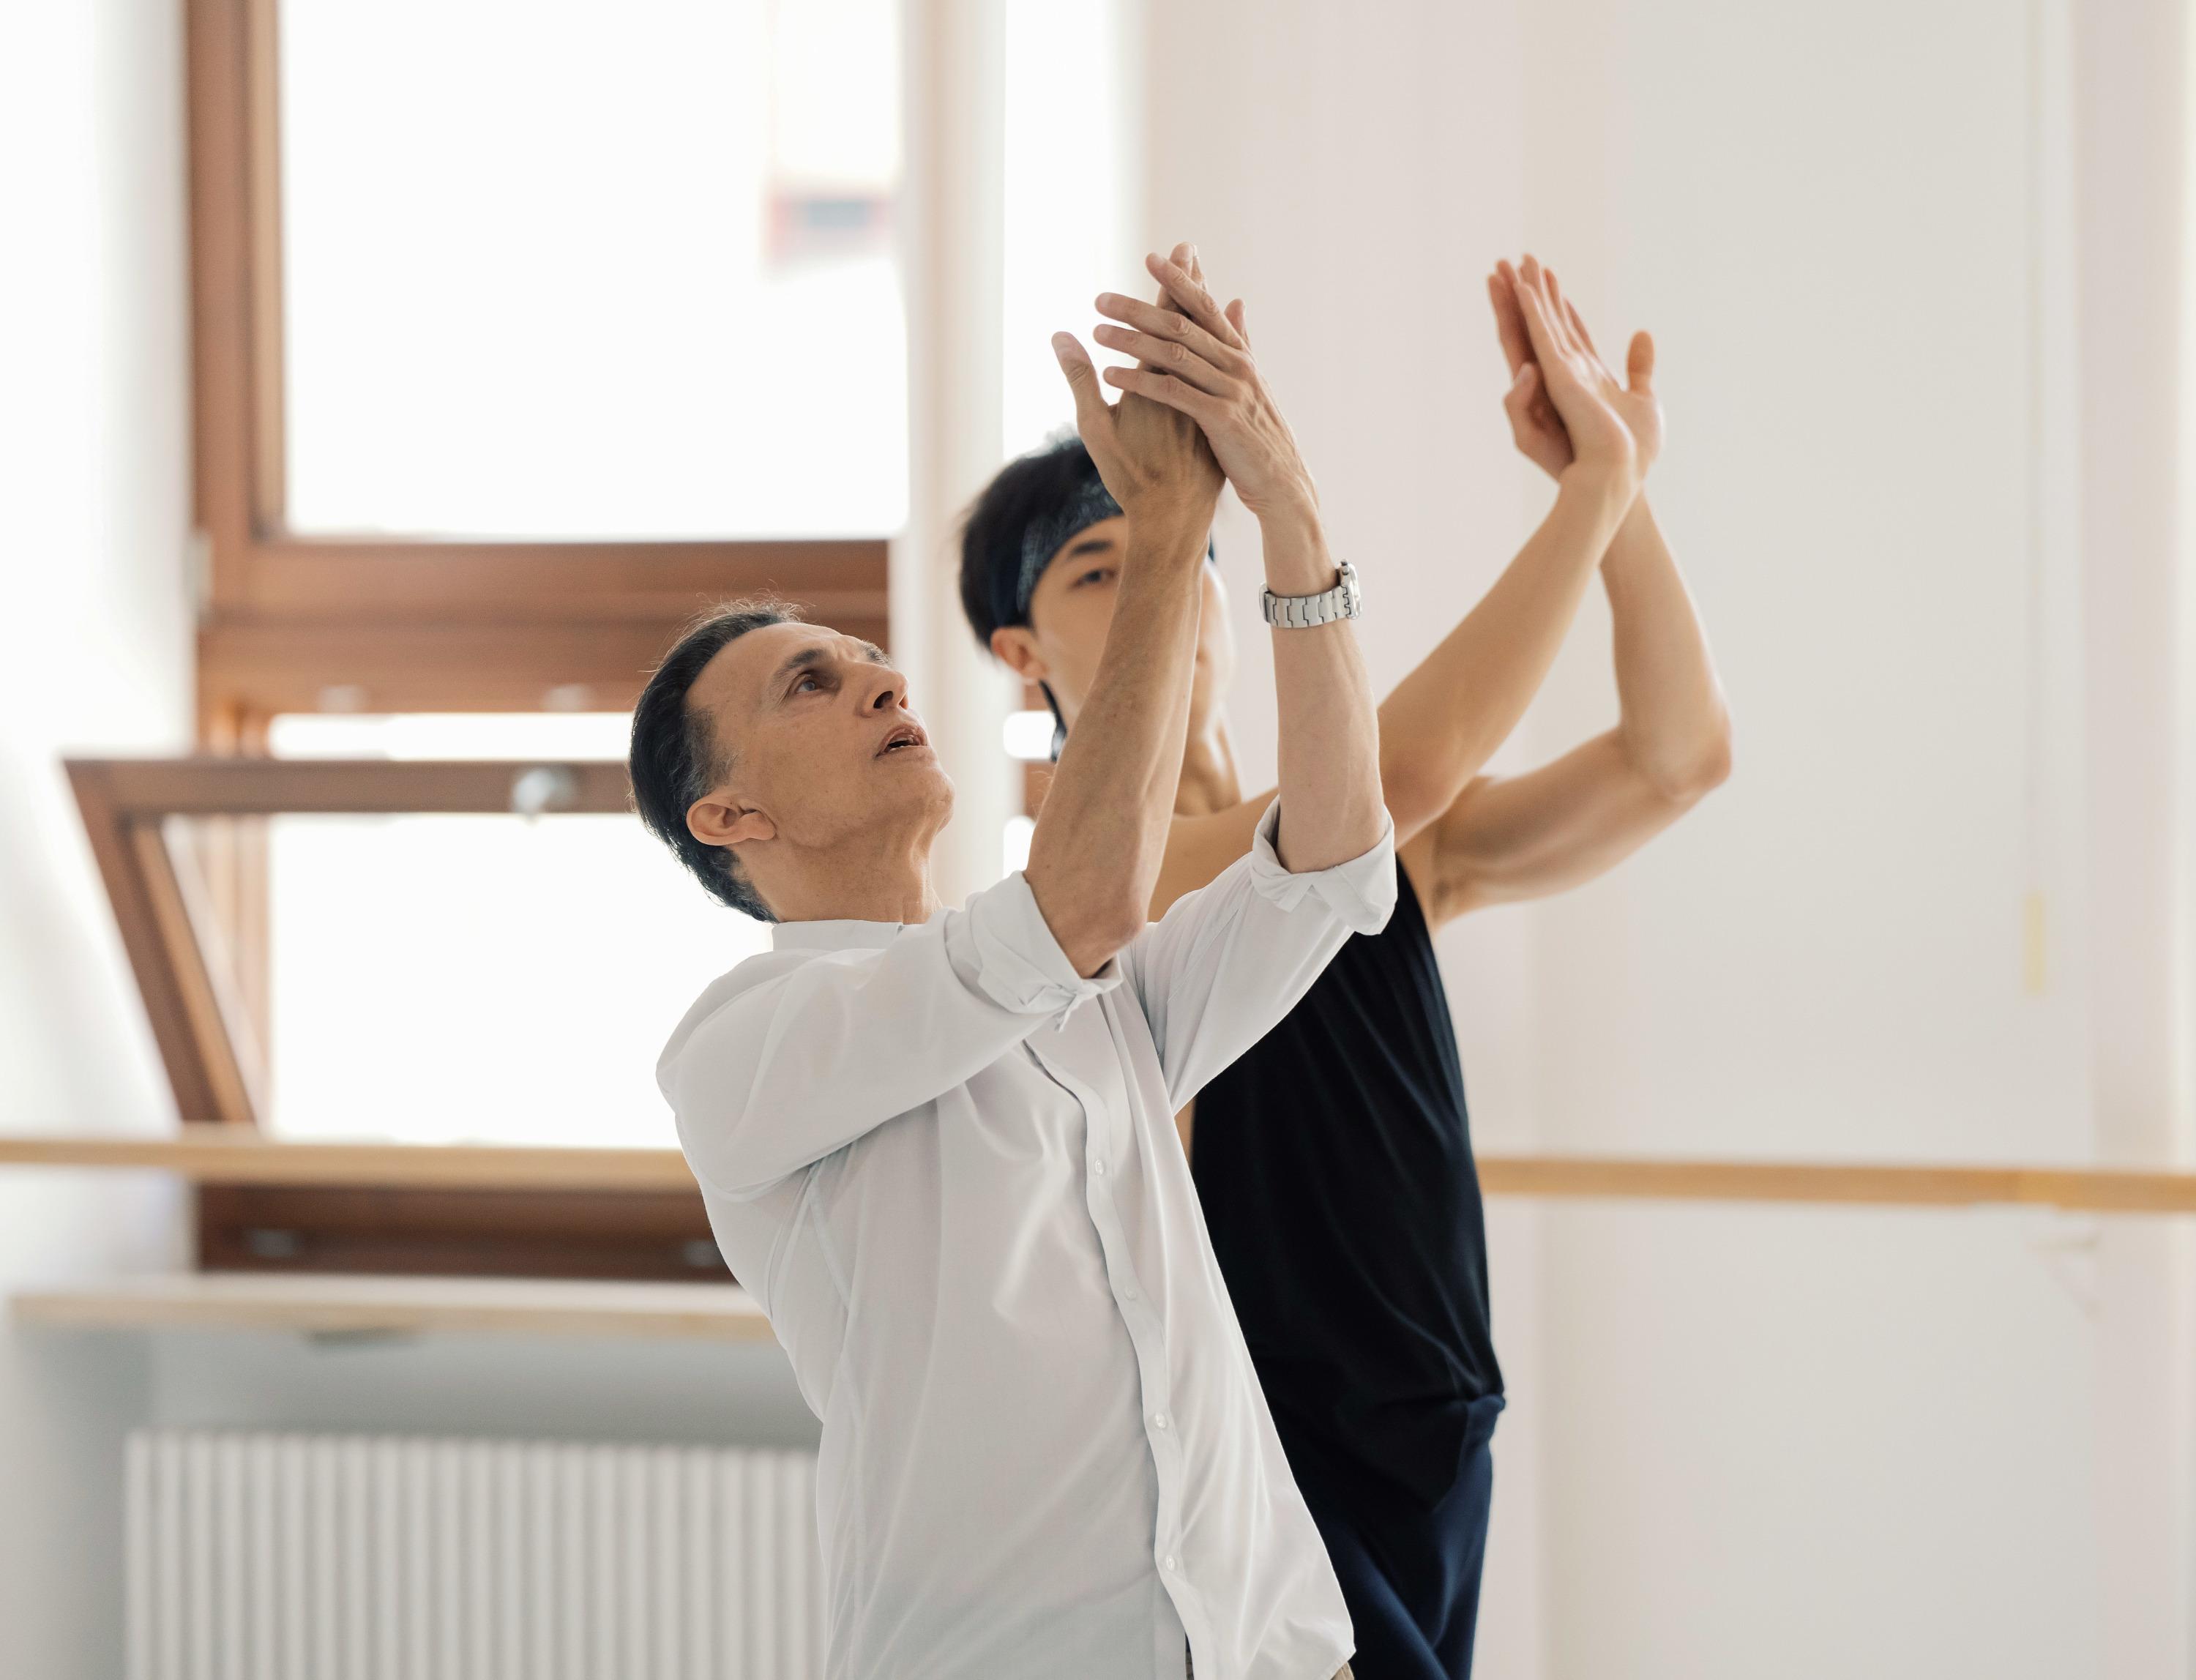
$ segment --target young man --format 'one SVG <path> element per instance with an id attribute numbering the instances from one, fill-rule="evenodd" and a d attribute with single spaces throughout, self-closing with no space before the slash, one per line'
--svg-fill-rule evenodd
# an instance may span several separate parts
<path id="1" fill-rule="evenodd" d="M 1122 1677 L 1324 1680 L 1348 1668 L 1349 1625 L 1324 1546 L 1291 1480 L 1202 1225 L 1172 1114 L 1283 1016 L 1350 933 L 1378 931 L 1395 903 L 1393 846 L 1378 781 L 1377 721 L 1335 568 L 1311 528 L 1267 551 L 1267 583 L 1308 626 L 1274 633 L 1281 788 L 1240 857 L 1147 928 L 1189 708 L 1203 556 L 1223 471 L 1255 495 L 1276 462 L 1250 410 L 1191 401 L 1154 375 L 1109 409 L 1089 356 L 1066 334 L 1055 339 L 1089 456 L 1123 513 L 1115 634 L 1097 662 L 1026 869 L 951 911 L 938 906 L 927 863 L 953 798 L 898 673 L 877 649 L 763 605 L 719 614 L 687 635 L 651 680 L 635 713 L 631 771 L 640 814 L 721 899 L 773 921 L 773 947 L 708 987 L 672 1036 L 658 1070 L 724 1255 L 768 1313 L 823 1427 L 818 1486 L 834 1680 L 1122 1680 Z"/>
<path id="2" fill-rule="evenodd" d="M 1634 340 L 1627 386 L 1605 369 L 1553 277 L 1529 259 L 1489 279 L 1513 383 L 1505 403 L 1518 446 L 1558 482 L 1554 509 L 1482 600 L 1380 707 L 1381 771 L 1405 881 L 1387 931 L 1352 939 L 1280 1026 L 1209 1085 L 1180 1121 L 1210 1233 L 1291 1464 L 1335 1562 L 1353 1618 L 1363 1680 L 1465 1676 L 1469 1669 L 1491 1481 L 1488 1442 L 1503 1390 L 1489 1328 L 1483 1226 L 1455 1040 L 1430 935 L 1444 921 L 1482 905 L 1555 892 L 1603 872 L 1674 820 L 1727 773 L 1728 725 L 1713 668 L 1682 581 L 1637 487 L 1661 447 L 1650 340 Z M 979 636 L 1022 676 L 1044 684 L 1074 749 L 1121 586 L 1123 524 L 1080 447 L 1072 443 L 1017 461 L 999 476 L 970 515 L 963 545 L 962 603 Z M 1264 800 L 1243 800 L 1221 705 L 1233 663 L 1216 571 L 1208 568 L 1187 748 L 1153 911 L 1211 879 L 1243 851 Z M 1480 773 L 1541 682 L 1598 567 L 1612 603 L 1621 716 L 1615 728 L 1530 774 L 1497 779 Z M 1188 313 L 1107 297 L 1098 339 L 1226 395 L 1245 386 L 1279 453 L 1293 452 L 1251 364 L 1231 362 Z M 1302 546 L 1318 519 L 1308 479 L 1295 467 L 1293 494 L 1245 499 L 1268 546 Z"/>

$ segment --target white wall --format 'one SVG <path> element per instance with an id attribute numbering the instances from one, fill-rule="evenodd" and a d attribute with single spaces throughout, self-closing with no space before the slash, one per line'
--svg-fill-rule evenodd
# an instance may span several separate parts
<path id="1" fill-rule="evenodd" d="M 188 738 L 188 641 L 184 561 L 188 509 L 178 8 L 102 3 L 0 10 L 0 196 L 15 238 L 0 275 L 10 372 L 0 386 L 0 475 L 5 481 L 4 609 L 0 609 L 0 1128 L 43 1131 L 149 1131 L 172 1117 L 139 1010 L 56 759 L 63 750 L 170 750 Z M 147 1387 L 145 1351 L 136 1344 L 48 1337 L 0 1325 L 0 1673 L 90 1680 L 120 1671 L 114 1566 L 119 1524 L 118 1435 L 142 1413 Z M 163 1186 L 133 1181 L 16 1174 L 0 1177 L 0 1290 L 41 1279 L 159 1262 L 175 1230 Z"/>
<path id="2" fill-rule="evenodd" d="M 2172 285 L 2156 268 L 2176 211 L 2180 44 L 2166 0 L 2077 11 L 2065 0 L 1763 7 L 1741 0 L 1384 4 L 1372 12 L 1212 0 L 1151 29 L 1150 240 L 1195 237 L 1223 286 L 1240 291 L 1320 483 L 1338 546 L 1366 570 L 1375 673 L 1391 682 L 1505 560 L 1540 494 L 1508 459 L 1479 274 L 1525 244 L 1557 263 L 1608 342 L 1644 325 L 1658 334 L 1672 440 L 1651 489 L 1708 621 L 1738 720 L 1737 774 L 1708 805 L 1609 880 L 1553 904 L 1458 931 L 1443 944 L 1482 1147 L 1822 1158 L 2170 1160 L 2188 1129 L 2168 981 L 2173 842 L 2144 824 L 2175 804 L 2174 581 L 2170 474 L 2118 481 L 2140 554 L 2083 527 L 2083 416 L 2158 392 L 2078 373 L 2089 320 L 2147 299 L 2120 348 L 2173 366 Z M 1497 1205 L 1492 1263 L 1513 1403 L 1500 1435 L 1486 1671 L 1592 1676 L 2185 1672 L 2184 1392 L 2173 1245 L 2144 1227 L 2029 1215 Z M 2100 1136 L 2092 982 L 2137 937 L 2139 1143 Z M 1604 610 L 1594 602 L 1511 759 L 1557 752 L 1611 719 Z M 2100 742 L 2112 753 L 2130 875 L 2092 861 L 2088 829 Z M 2077 216 L 2117 192 L 2116 243 L 2078 274 Z M 2083 621 L 2131 563 L 2140 639 Z M 1245 669 L 1238 723 L 1269 751 L 1268 673 Z M 2119 924 L 2091 925 L 2097 870 L 2129 901 Z M 2095 658 L 2123 661 L 2120 696 L 2084 680 Z M 1236 568 L 1246 647 L 1255 574 Z M 2042 907 L 2041 987 L 2025 930 Z"/>
<path id="3" fill-rule="evenodd" d="M 2080 251 L 2083 576 L 2092 963 L 2089 1011 L 2096 1153 L 2111 1163 L 2189 1163 L 2196 1137 L 2190 1052 L 2196 997 L 2188 980 L 2196 944 L 2190 888 L 2196 884 L 2196 715 L 2188 704 L 2196 673 L 2196 485 L 2195 358 L 2192 320 L 2189 9 L 2179 0 L 2086 6 L 2072 61 L 2077 89 Z M 2189 1670 L 2191 1337 L 2196 1337 L 2196 1230 L 2185 1221 L 2118 1221 L 2102 1230 L 2096 1258 L 2102 1301 L 2095 1377 L 2108 1405 L 2099 1460 L 2099 1504 L 2115 1515 L 2104 1571 L 2107 1671 L 2184 1674 Z"/>

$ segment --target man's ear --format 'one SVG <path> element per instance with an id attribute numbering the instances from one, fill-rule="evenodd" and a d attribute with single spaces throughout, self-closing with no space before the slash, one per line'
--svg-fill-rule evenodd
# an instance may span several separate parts
<path id="1" fill-rule="evenodd" d="M 687 810 L 686 821 L 690 833 L 704 844 L 727 848 L 748 842 L 775 839 L 777 831 L 773 822 L 760 810 L 739 805 L 725 796 L 721 788 L 696 802 Z"/>
<path id="2" fill-rule="evenodd" d="M 1042 682 L 1050 675 L 1049 666 L 1042 655 L 1032 632 L 1024 626 L 1008 626 L 994 629 L 990 638 L 990 647 L 994 655 L 1026 682 Z"/>

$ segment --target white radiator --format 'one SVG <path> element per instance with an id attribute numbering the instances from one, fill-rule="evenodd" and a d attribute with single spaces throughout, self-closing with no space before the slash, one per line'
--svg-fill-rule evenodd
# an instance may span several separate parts
<path id="1" fill-rule="evenodd" d="M 812 1453 L 365 1436 L 148 1430 L 131 1435 L 127 1469 L 129 1680 L 812 1680 L 821 1673 L 823 1636 Z"/>

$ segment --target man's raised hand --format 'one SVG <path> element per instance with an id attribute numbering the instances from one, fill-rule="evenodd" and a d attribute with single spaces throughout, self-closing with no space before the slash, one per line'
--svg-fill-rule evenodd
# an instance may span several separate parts
<path id="1" fill-rule="evenodd" d="M 1635 472 L 1642 478 L 1661 453 L 1662 415 L 1652 387 L 1655 355 L 1652 338 L 1642 332 L 1629 344 L 1627 383 L 1619 381 L 1601 359 L 1581 317 L 1562 291 L 1554 274 L 1528 255 L 1519 270 L 1501 262 L 1487 283 L 1512 384 L 1504 401 L 1518 449 L 1552 476 L 1559 476 L 1576 457 L 1572 431 L 1552 388 L 1560 382 L 1571 399 L 1588 393 L 1598 401 L 1585 411 L 1590 424 L 1599 424 L 1592 408 L 1605 409 L 1618 417 L 1633 441 Z M 1556 346 L 1555 379 L 1540 352 L 1544 339 Z"/>
<path id="2" fill-rule="evenodd" d="M 1164 500 L 1170 512 L 1208 522 L 1222 480 L 1211 448 L 1193 418 L 1142 395 L 1127 393 L 1118 405 L 1109 405 L 1089 354 L 1071 333 L 1055 333 L 1051 342 L 1075 401 L 1078 430 L 1107 490 L 1131 517 Z M 1177 259 L 1193 261 L 1188 245 L 1176 247 Z"/>
<path id="3" fill-rule="evenodd" d="M 1315 510 L 1316 492 L 1291 431 L 1259 371 L 1251 349 L 1240 298 L 1222 309 L 1208 291 L 1193 251 L 1178 246 L 1173 258 L 1147 257 L 1147 267 L 1164 288 L 1166 303 L 1154 304 L 1107 292 L 1096 300 L 1101 313 L 1109 318 L 1094 334 L 1101 344 L 1136 357 L 1136 367 L 1105 369 L 1104 379 L 1130 395 L 1164 405 L 1196 421 L 1246 509 L 1259 517 Z"/>

